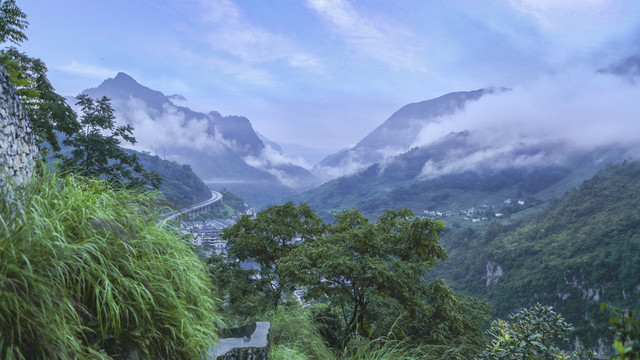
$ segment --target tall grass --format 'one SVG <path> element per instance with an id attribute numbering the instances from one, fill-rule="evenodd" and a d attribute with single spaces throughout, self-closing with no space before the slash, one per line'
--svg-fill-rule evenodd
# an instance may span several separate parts
<path id="1" fill-rule="evenodd" d="M 7 193 L 0 194 L 0 338 L 0 359 L 28 359 L 51 358 L 67 359 L 90 358 L 104 359 L 133 357 L 173 359 L 181 358 L 198 359 L 216 339 L 215 328 L 219 321 L 210 282 L 204 265 L 174 231 L 158 224 L 156 214 L 148 205 L 153 199 L 152 195 L 125 190 L 113 191 L 106 183 L 73 176 L 61 177 L 45 171 L 41 178 L 32 182 L 10 199 Z"/>
<path id="2" fill-rule="evenodd" d="M 272 326 L 271 340 L 272 346 L 270 353 L 270 358 L 274 360 L 304 359 L 325 360 L 329 360 L 336 359 L 336 356 L 323 340 L 321 335 L 309 309 L 304 309 L 295 300 L 291 299 L 289 303 L 281 305 L 274 311 L 266 315 Z"/>
<path id="3" fill-rule="evenodd" d="M 272 326 L 270 359 L 275 360 L 399 360 L 430 359 L 438 359 L 442 357 L 431 354 L 430 348 L 426 346 L 419 346 L 406 341 L 401 341 L 386 337 L 373 339 L 357 336 L 351 339 L 344 348 L 336 352 L 328 346 L 322 337 L 318 328 L 318 324 L 314 322 L 311 309 L 302 307 L 293 301 L 287 304 L 279 306 L 277 310 L 266 315 Z M 320 303 L 313 306 L 325 306 Z M 452 357 L 461 359 L 465 357 Z"/>

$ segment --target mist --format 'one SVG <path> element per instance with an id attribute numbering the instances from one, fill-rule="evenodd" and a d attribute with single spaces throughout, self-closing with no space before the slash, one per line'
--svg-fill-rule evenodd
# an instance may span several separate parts
<path id="1" fill-rule="evenodd" d="M 422 175 L 429 177 L 445 173 L 472 170 L 482 167 L 497 169 L 512 166 L 527 166 L 560 163 L 572 154 L 591 152 L 603 148 L 615 147 L 626 149 L 629 157 L 638 156 L 640 148 L 640 122 L 636 116 L 640 111 L 640 88 L 628 79 L 607 74 L 595 73 L 592 69 L 575 68 L 559 74 L 545 76 L 529 83 L 483 97 L 478 101 L 468 103 L 463 111 L 439 118 L 423 127 L 411 147 L 433 145 L 450 134 L 468 130 L 469 135 L 464 149 L 452 149 L 442 161 L 430 160 L 425 164 Z"/>
<path id="2" fill-rule="evenodd" d="M 197 168 L 197 164 L 204 157 L 228 156 L 228 152 L 235 152 L 249 165 L 274 175 L 284 184 L 291 187 L 295 187 L 297 179 L 279 168 L 290 166 L 308 166 L 302 157 L 289 157 L 275 150 L 267 145 L 257 153 L 242 156 L 241 154 L 252 153 L 245 146 L 232 139 L 225 138 L 221 132 L 216 129 L 215 120 L 209 114 L 191 113 L 187 115 L 183 109 L 175 106 L 171 103 L 163 104 L 161 110 L 150 107 L 145 101 L 131 97 L 124 101 L 114 101 L 116 119 L 120 124 L 127 123 L 133 125 L 136 144 L 126 146 L 136 150 L 156 154 L 160 153 L 166 159 L 189 164 Z M 216 180 L 237 182 L 237 179 L 221 179 Z"/>

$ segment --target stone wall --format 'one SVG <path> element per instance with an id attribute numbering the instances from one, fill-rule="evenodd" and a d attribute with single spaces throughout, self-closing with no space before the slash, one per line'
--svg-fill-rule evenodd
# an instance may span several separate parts
<path id="1" fill-rule="evenodd" d="M 27 181 L 32 175 L 35 168 L 36 162 L 39 156 L 39 152 L 31 122 L 28 118 L 16 94 L 15 90 L 3 68 L 0 65 L 0 189 L 4 189 L 12 183 L 21 184 Z"/>

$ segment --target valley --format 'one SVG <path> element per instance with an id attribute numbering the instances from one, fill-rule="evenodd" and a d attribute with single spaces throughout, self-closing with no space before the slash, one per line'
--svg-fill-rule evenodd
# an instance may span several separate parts
<path id="1" fill-rule="evenodd" d="M 638 1 L 501 0 L 491 1 L 386 1 L 318 0 L 266 2 L 237 0 L 65 2 L 0 0 L 0 339 L 0 359 L 141 359 L 402 360 L 640 359 L 640 5 Z"/>
<path id="2" fill-rule="evenodd" d="M 223 117 L 216 112 L 199 113 L 172 104 L 166 96 L 141 85 L 124 73 L 85 93 L 111 96 L 119 119 L 135 126 L 146 126 L 144 121 L 151 121 L 157 126 L 176 126 L 166 122 L 173 117 L 185 131 L 196 124 L 205 127 L 204 138 L 193 137 L 207 146 L 196 143 L 163 142 L 162 137 L 141 141 L 140 149 L 163 148 L 163 157 L 187 162 L 182 171 L 192 170 L 202 179 L 197 188 L 227 189 L 258 210 L 287 201 L 308 204 L 324 221 L 331 223 L 336 213 L 356 208 L 372 221 L 389 209 L 407 208 L 419 216 L 441 220 L 447 226 L 441 240 L 449 255 L 448 260 L 434 269 L 432 276 L 440 276 L 457 291 L 489 301 L 494 307 L 493 316 L 502 317 L 515 310 L 541 301 L 560 310 L 576 327 L 573 342 L 589 347 L 600 346 L 606 337 L 606 327 L 592 325 L 606 323 L 606 315 L 597 310 L 602 300 L 622 308 L 638 306 L 638 295 L 629 277 L 619 278 L 603 277 L 586 268 L 584 263 L 604 263 L 607 268 L 628 273 L 640 272 L 635 258 L 629 263 L 617 257 L 601 260 L 599 254 L 622 254 L 596 230 L 582 243 L 574 242 L 591 226 L 586 223 L 603 216 L 598 222 L 631 230 L 630 238 L 619 239 L 632 254 L 636 253 L 638 228 L 627 222 L 616 226 L 619 217 L 608 209 L 618 207 L 623 214 L 633 213 L 640 205 L 600 197 L 614 193 L 623 198 L 634 191 L 616 184 L 633 184 L 638 166 L 636 162 L 612 165 L 636 157 L 639 142 L 605 142 L 593 147 L 574 146 L 575 135 L 554 138 L 513 135 L 488 141 L 483 129 L 456 129 L 424 140 L 426 129 L 459 122 L 487 101 L 498 101 L 517 90 L 493 89 L 459 92 L 402 107 L 354 147 L 326 157 L 310 170 L 294 165 L 279 145 L 256 132 L 248 119 L 240 116 Z M 577 225 L 541 225 L 567 201 L 578 210 Z M 165 161 L 144 152 L 140 157 L 148 168 L 169 175 L 159 164 Z M 586 187 L 604 177 L 612 184 L 602 184 L 602 193 L 583 195 Z M 207 231 L 199 235 L 200 245 L 217 246 L 220 239 L 211 237 Z M 179 185 L 166 182 L 164 191 L 167 197 L 190 203 L 184 196 L 177 198 L 167 188 Z M 557 239 L 547 228 L 562 232 Z M 147 120 L 140 117 L 140 109 L 145 109 Z M 168 176 L 184 180 L 182 174 Z M 197 225 L 208 229 L 215 225 Z M 600 206 L 589 208 L 594 201 Z"/>

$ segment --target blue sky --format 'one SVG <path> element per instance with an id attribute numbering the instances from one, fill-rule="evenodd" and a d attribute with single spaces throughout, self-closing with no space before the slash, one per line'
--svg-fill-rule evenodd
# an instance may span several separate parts
<path id="1" fill-rule="evenodd" d="M 50 81 L 62 95 L 74 95 L 123 70 L 145 85 L 168 94 L 179 93 L 188 99 L 187 106 L 200 111 L 216 110 L 225 115 L 242 115 L 248 117 L 259 132 L 280 144 L 301 144 L 327 154 L 356 143 L 403 105 L 436 97 L 452 91 L 469 90 L 492 86 L 519 86 L 579 65 L 595 69 L 621 58 L 640 53 L 640 3 L 636 0 L 361 0 L 112 0 L 108 1 L 66 0 L 18 0 L 18 4 L 29 17 L 28 40 L 20 48 L 30 55 L 40 58 L 48 65 Z"/>

